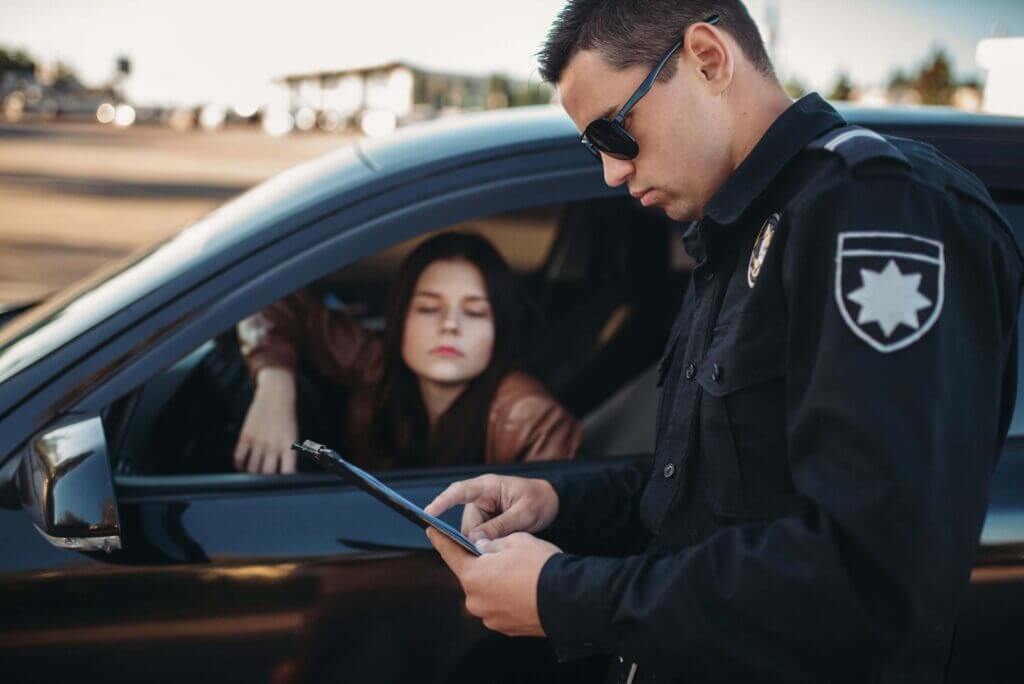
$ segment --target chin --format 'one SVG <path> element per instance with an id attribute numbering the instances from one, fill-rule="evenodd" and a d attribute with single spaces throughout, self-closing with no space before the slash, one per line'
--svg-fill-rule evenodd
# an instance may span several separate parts
<path id="1" fill-rule="evenodd" d="M 439 384 L 446 385 L 467 383 L 480 373 L 474 374 L 461 367 L 461 364 L 446 361 L 438 363 L 426 364 L 424 368 L 414 371 L 424 379 Z"/>
<path id="2" fill-rule="evenodd" d="M 666 215 L 674 221 L 680 222 L 697 220 L 701 218 L 700 213 L 697 208 L 690 203 L 679 201 L 667 204 L 662 207 Z"/>

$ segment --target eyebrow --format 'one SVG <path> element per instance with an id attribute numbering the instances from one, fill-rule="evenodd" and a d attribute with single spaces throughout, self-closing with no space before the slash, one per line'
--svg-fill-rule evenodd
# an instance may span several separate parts
<path id="1" fill-rule="evenodd" d="M 425 290 L 417 290 L 413 296 L 425 296 L 437 298 L 444 298 L 441 294 L 436 292 Z M 479 301 L 488 301 L 487 297 L 483 295 L 470 295 L 462 298 L 466 300 Z"/>

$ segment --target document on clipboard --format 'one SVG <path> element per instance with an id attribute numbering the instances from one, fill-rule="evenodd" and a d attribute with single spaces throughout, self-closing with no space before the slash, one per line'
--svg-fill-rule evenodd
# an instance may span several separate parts
<path id="1" fill-rule="evenodd" d="M 411 522 L 424 529 L 429 526 L 448 537 L 474 556 L 482 555 L 472 542 L 461 534 L 458 530 L 442 520 L 429 514 L 365 471 L 347 461 L 335 451 L 321 444 L 309 440 L 291 445 L 293 449 L 308 456 L 323 468 L 338 475 L 366 492 Z"/>

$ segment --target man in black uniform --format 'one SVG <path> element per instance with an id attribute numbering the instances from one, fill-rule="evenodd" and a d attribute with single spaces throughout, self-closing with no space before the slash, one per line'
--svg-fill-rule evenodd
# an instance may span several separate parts
<path id="1" fill-rule="evenodd" d="M 454 484 L 429 507 L 433 514 L 465 502 L 463 529 L 488 552 L 476 560 L 436 534 L 430 536 L 466 589 L 468 610 L 505 634 L 543 634 L 562 646 L 593 648 L 620 656 L 622 681 L 753 681 L 770 680 L 941 681 L 987 506 L 989 480 L 1012 414 L 1016 380 L 1015 338 L 1023 262 L 1009 227 L 978 180 L 929 146 L 852 127 L 816 94 L 792 103 L 775 80 L 755 26 L 739 0 L 571 0 L 552 30 L 541 58 L 546 78 L 558 84 L 563 105 L 604 165 L 606 180 L 678 219 L 695 219 L 684 240 L 698 262 L 659 367 L 660 405 L 653 467 L 572 477 L 557 482 L 490 476 Z"/>

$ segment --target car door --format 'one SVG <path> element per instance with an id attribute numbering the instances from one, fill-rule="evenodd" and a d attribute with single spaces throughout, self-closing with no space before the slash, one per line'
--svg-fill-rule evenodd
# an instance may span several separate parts
<path id="1" fill-rule="evenodd" d="M 52 548 L 20 510 L 4 510 L 0 516 L 5 551 L 0 629 L 0 662 L 15 679 L 51 680 L 89 668 L 109 680 L 207 678 L 283 681 L 317 681 L 369 677 L 386 681 L 472 679 L 475 665 L 500 656 L 504 673 L 553 671 L 554 662 L 548 646 L 535 640 L 509 640 L 490 634 L 463 610 L 461 592 L 448 570 L 428 548 L 422 531 L 330 475 L 270 476 L 226 475 L 157 477 L 118 476 L 113 485 L 119 548 L 79 550 Z M 101 434 L 110 439 L 114 407 L 160 373 L 239 320 L 290 291 L 364 255 L 415 235 L 478 216 L 544 203 L 605 195 L 598 170 L 573 147 L 443 168 L 302 227 L 290 236 L 246 256 L 103 344 L 75 369 L 76 378 L 55 381 L 25 403 L 30 407 L 60 408 L 27 437 L 20 455 L 28 460 L 61 428 L 102 424 Z M 395 474 L 386 480 L 413 502 L 424 504 L 452 481 L 484 472 L 482 467 Z M 611 467 L 607 462 L 508 467 L 509 472 L 546 476 L 567 468 Z M 114 440 L 94 451 L 118 448 Z"/>
<path id="2" fill-rule="evenodd" d="M 1018 643 L 1024 619 L 1024 364 L 1024 314 L 1018 324 L 1018 365 L 1017 402 L 1007 441 L 993 474 L 990 487 L 989 508 L 968 590 L 957 625 L 948 677 L 950 682 L 1024 682 L 1024 657 Z M 1003 190 L 997 194 L 1000 209 L 1013 226 L 1019 242 L 1024 235 L 1024 193 Z"/>

